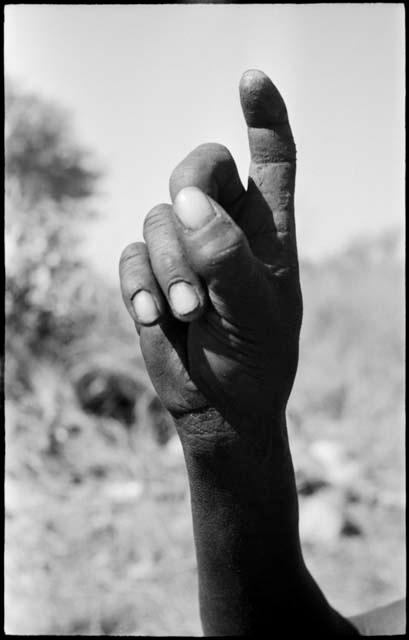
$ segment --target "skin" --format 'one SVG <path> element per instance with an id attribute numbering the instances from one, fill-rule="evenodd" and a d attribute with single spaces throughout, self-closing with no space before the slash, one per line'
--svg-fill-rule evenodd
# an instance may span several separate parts
<path id="1" fill-rule="evenodd" d="M 225 147 L 217 144 L 200 145 L 177 166 L 170 177 L 171 204 L 159 204 L 147 214 L 144 224 L 144 243 L 133 243 L 124 250 L 119 264 L 123 300 L 135 324 L 147 370 L 160 399 L 174 419 L 182 443 L 190 483 L 193 523 L 198 565 L 201 616 L 205 635 L 241 635 L 278 629 L 356 635 L 358 625 L 345 620 L 328 603 L 304 564 L 298 532 L 298 501 L 284 415 L 297 368 L 302 309 L 294 215 L 296 151 L 284 100 L 269 78 L 262 71 L 250 70 L 240 80 L 240 98 L 248 132 L 251 159 L 247 189 L 242 186 L 233 158 Z M 172 284 L 186 282 L 198 299 L 196 308 L 182 315 L 172 302 Z M 146 300 L 150 294 L 150 313 L 143 315 L 137 300 Z"/>

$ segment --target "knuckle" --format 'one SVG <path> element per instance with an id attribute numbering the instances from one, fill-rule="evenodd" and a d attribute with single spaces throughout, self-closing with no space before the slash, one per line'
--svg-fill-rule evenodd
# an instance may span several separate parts
<path id="1" fill-rule="evenodd" d="M 163 229 L 168 225 L 169 221 L 169 217 L 170 205 L 164 204 L 159 204 L 154 207 L 146 216 L 143 225 L 143 234 L 145 239 Z"/>
<path id="2" fill-rule="evenodd" d="M 151 249 L 150 258 L 153 270 L 158 280 L 168 286 L 177 280 L 181 279 L 191 281 L 193 277 L 192 272 L 187 262 L 182 249 L 179 244 L 168 244 L 166 236 L 162 236 L 155 246 Z"/>
<path id="3" fill-rule="evenodd" d="M 212 142 L 202 144 L 197 147 L 184 158 L 175 168 L 170 176 L 169 187 L 172 198 L 175 198 L 179 190 L 185 187 L 194 185 L 200 187 L 205 191 L 216 195 L 214 173 L 217 167 L 221 165 L 231 166 L 234 161 L 230 152 L 227 147 L 219 143 Z"/>
<path id="4" fill-rule="evenodd" d="M 124 301 L 126 305 L 131 296 L 130 293 L 132 286 L 132 279 L 130 278 L 128 273 L 124 272 L 123 271 L 120 275 L 120 284 L 123 301 Z"/>
<path id="5" fill-rule="evenodd" d="M 191 183 L 192 179 L 192 171 L 191 167 L 188 163 L 188 159 L 185 159 L 174 168 L 171 174 L 169 181 L 169 191 L 173 200 L 176 196 L 178 191 L 185 186 L 187 186 Z"/>
<path id="6" fill-rule="evenodd" d="M 203 266 L 207 266 L 211 270 L 219 268 L 223 264 L 234 263 L 238 255 L 245 249 L 246 245 L 244 235 L 238 227 L 232 226 L 230 228 L 210 239 L 208 242 L 204 243 L 200 251 L 200 260 Z"/>
<path id="7" fill-rule="evenodd" d="M 208 143 L 204 143 L 198 146 L 193 153 L 197 153 L 199 156 L 208 155 L 215 159 L 220 160 L 228 159 L 232 158 L 231 154 L 229 150 L 225 145 L 219 143 L 213 142 Z"/>
<path id="8" fill-rule="evenodd" d="M 119 262 L 121 269 L 131 261 L 138 257 L 146 252 L 146 246 L 141 242 L 137 242 L 127 245 L 121 254 Z"/>
<path id="9" fill-rule="evenodd" d="M 229 225 L 229 229 L 225 232 L 223 240 L 224 247 L 223 251 L 227 253 L 235 253 L 243 247 L 245 240 L 244 235 L 242 231 L 238 226 L 234 225 Z"/>
<path id="10" fill-rule="evenodd" d="M 183 271 L 183 266 L 181 262 L 181 256 L 173 252 L 172 253 L 165 251 L 160 257 L 160 261 L 162 270 L 166 275 L 168 280 L 172 279 L 176 273 Z"/>

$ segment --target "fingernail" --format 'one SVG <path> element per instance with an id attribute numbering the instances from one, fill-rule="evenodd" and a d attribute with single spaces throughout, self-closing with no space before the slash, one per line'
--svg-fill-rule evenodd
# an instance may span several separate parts
<path id="1" fill-rule="evenodd" d="M 186 187 L 179 192 L 174 203 L 174 211 L 184 226 L 192 230 L 199 229 L 212 219 L 215 215 L 214 208 L 204 193 L 196 187 Z"/>
<path id="2" fill-rule="evenodd" d="M 199 306 L 199 300 L 195 292 L 191 286 L 184 282 L 178 282 L 171 286 L 169 293 L 170 300 L 172 308 L 180 315 L 186 315 L 194 311 Z"/>
<path id="3" fill-rule="evenodd" d="M 160 315 L 158 309 L 154 300 L 152 296 L 149 292 L 142 290 L 135 295 L 132 302 L 138 321 L 144 324 L 150 324 L 156 321 Z"/>

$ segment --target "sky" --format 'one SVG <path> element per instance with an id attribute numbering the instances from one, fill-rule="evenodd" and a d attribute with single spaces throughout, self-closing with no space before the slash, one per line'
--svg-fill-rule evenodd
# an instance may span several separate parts
<path id="1" fill-rule="evenodd" d="M 297 148 L 296 220 L 300 258 L 318 259 L 336 251 L 361 234 L 381 232 L 384 228 L 404 226 L 404 93 L 404 4 L 324 4 L 242 5 L 8 5 L 5 9 L 5 72 L 23 88 L 35 92 L 71 110 L 76 138 L 93 152 L 105 172 L 98 201 L 99 219 L 84 231 L 83 251 L 108 280 L 116 278 L 121 250 L 132 241 L 141 240 L 144 215 L 157 203 L 169 201 L 168 180 L 173 168 L 195 147 L 204 142 L 220 142 L 230 148 L 245 185 L 249 161 L 246 130 L 239 102 L 238 84 L 244 70 L 258 67 L 271 77 L 286 101 Z"/>

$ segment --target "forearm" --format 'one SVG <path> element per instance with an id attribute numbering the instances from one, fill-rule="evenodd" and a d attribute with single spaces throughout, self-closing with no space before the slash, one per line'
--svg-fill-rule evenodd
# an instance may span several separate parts
<path id="1" fill-rule="evenodd" d="M 252 429 L 272 434 L 268 442 L 262 438 L 246 439 L 241 426 L 226 424 L 219 413 L 213 411 L 196 416 L 191 415 L 183 419 L 185 424 L 179 424 L 190 483 L 193 523 L 198 565 L 200 604 L 205 635 L 240 635 L 279 628 L 346 633 L 354 633 L 350 625 L 331 609 L 305 567 L 302 556 L 298 532 L 298 506 L 294 475 L 284 420 L 276 420 L 274 424 L 253 424 Z M 266 445 L 256 450 L 254 445 L 255 440 Z"/>

